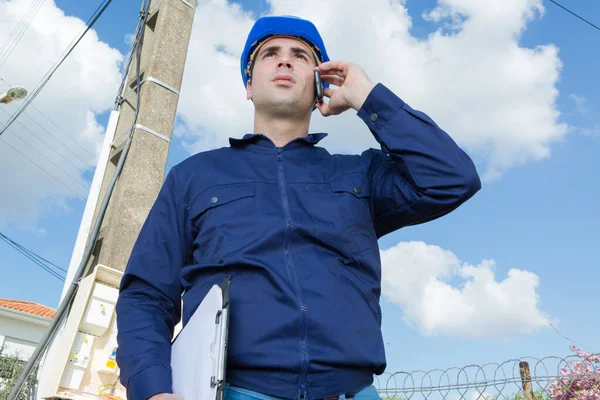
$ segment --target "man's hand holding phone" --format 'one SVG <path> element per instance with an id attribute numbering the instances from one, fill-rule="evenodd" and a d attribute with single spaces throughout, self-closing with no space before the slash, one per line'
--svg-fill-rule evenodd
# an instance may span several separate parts
<path id="1" fill-rule="evenodd" d="M 338 87 L 338 89 L 327 88 L 323 88 L 323 95 L 329 98 L 329 102 L 318 101 L 316 106 L 323 116 L 337 115 L 351 108 L 359 112 L 362 105 L 375 85 L 366 75 L 363 69 L 359 66 L 352 63 L 341 61 L 330 61 L 321 64 L 314 69 L 319 71 L 320 79 L 322 81 Z"/>

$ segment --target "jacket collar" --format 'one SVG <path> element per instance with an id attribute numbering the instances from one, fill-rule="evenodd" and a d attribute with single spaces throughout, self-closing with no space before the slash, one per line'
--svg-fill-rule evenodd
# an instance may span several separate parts
<path id="1" fill-rule="evenodd" d="M 253 134 L 249 133 L 240 138 L 229 138 L 230 145 L 233 147 L 244 147 L 248 145 L 257 146 L 257 147 L 274 149 L 275 146 L 272 140 L 263 134 Z M 329 134 L 325 133 L 314 133 L 305 137 L 297 138 L 288 143 L 285 147 L 289 147 L 298 144 L 302 144 L 315 145 Z"/>

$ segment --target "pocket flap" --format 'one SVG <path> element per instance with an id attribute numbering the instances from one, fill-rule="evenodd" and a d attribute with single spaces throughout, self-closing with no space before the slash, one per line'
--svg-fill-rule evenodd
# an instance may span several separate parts
<path id="1" fill-rule="evenodd" d="M 330 182 L 331 187 L 334 192 L 346 192 L 351 194 L 358 198 L 369 197 L 370 193 L 370 189 L 369 182 L 367 175 L 363 173 L 348 173 L 336 178 Z"/>
<path id="2" fill-rule="evenodd" d="M 215 186 L 209 188 L 197 196 L 193 203 L 189 208 L 188 218 L 194 218 L 206 211 L 206 210 L 220 206 L 242 198 L 251 197 L 255 196 L 255 183 L 238 183 L 236 184 L 231 184 Z"/>

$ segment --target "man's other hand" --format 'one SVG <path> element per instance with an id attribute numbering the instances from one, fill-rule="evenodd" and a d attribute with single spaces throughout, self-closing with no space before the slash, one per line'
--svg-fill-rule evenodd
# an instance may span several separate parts
<path id="1" fill-rule="evenodd" d="M 341 61 L 330 61 L 321 64 L 314 68 L 320 71 L 322 81 L 338 87 L 338 89 L 324 88 L 324 96 L 329 97 L 329 103 L 317 102 L 316 106 L 323 116 L 337 115 L 351 108 L 358 112 L 375 85 L 366 75 L 363 69 L 359 66 L 352 63 Z"/>
<path id="2" fill-rule="evenodd" d="M 180 396 L 168 393 L 160 393 L 154 395 L 147 399 L 150 400 L 185 400 Z"/>

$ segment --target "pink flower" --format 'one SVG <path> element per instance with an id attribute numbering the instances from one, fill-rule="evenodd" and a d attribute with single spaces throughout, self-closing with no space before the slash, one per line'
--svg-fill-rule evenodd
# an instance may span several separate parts
<path id="1" fill-rule="evenodd" d="M 549 386 L 548 390 L 551 400 L 600 400 L 600 364 L 600 355 L 593 355 L 579 349 L 574 346 L 570 346 L 571 351 L 575 352 L 581 360 L 567 362 L 572 368 L 562 367 L 560 371 L 562 378 L 555 381 Z"/>

